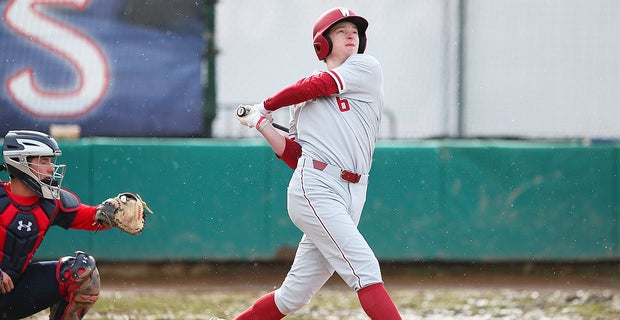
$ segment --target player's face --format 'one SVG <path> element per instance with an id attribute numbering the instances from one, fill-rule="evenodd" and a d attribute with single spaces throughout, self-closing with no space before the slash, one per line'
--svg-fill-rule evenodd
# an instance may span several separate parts
<path id="1" fill-rule="evenodd" d="M 50 179 L 55 170 L 54 165 L 52 161 L 52 157 L 36 157 L 36 156 L 29 159 L 29 165 L 32 172 L 38 176 L 39 180 Z"/>
<path id="2" fill-rule="evenodd" d="M 331 55 L 343 58 L 343 61 L 351 55 L 358 53 L 359 43 L 359 39 L 358 30 L 355 24 L 351 22 L 346 21 L 344 22 L 340 22 L 330 29 L 328 36 L 332 42 L 332 50 Z"/>

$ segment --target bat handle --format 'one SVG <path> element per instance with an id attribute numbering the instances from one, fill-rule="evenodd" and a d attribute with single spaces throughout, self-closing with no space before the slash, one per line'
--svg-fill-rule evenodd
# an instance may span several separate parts
<path id="1" fill-rule="evenodd" d="M 239 106 L 236 111 L 236 113 L 238 117 L 242 117 L 246 116 L 249 112 L 249 111 L 246 107 L 242 106 Z"/>
<path id="2" fill-rule="evenodd" d="M 273 122 L 272 125 L 275 128 L 284 132 L 289 133 L 289 129 L 286 127 L 277 123 Z"/>
<path id="3" fill-rule="evenodd" d="M 244 106 L 239 106 L 236 111 L 237 116 L 239 117 L 243 117 L 247 115 L 250 111 L 249 109 Z M 279 130 L 280 130 L 287 133 L 289 132 L 289 129 L 286 127 L 276 123 L 272 122 L 272 126 Z"/>

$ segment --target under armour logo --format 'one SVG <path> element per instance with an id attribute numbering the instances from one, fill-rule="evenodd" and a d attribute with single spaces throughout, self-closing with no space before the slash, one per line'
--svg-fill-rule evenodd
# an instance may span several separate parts
<path id="1" fill-rule="evenodd" d="M 26 228 L 26 231 L 29 232 L 33 229 L 31 229 L 33 223 L 31 222 L 33 221 L 28 221 L 26 225 L 23 220 L 21 220 L 19 221 L 18 222 L 19 225 L 18 225 L 17 229 L 21 231 L 23 229 L 21 228 Z"/>

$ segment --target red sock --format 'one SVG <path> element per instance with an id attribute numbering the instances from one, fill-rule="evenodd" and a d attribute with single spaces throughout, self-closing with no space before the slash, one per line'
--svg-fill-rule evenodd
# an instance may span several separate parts
<path id="1" fill-rule="evenodd" d="M 278 320 L 286 317 L 280 312 L 275 303 L 275 291 L 272 291 L 256 300 L 255 303 L 242 313 L 232 320 Z"/>
<path id="2" fill-rule="evenodd" d="M 397 309 L 387 291 L 382 283 L 377 283 L 358 290 L 358 295 L 360 303 L 363 309 L 370 318 L 374 320 L 380 319 L 381 320 L 400 320 L 402 319 Z"/>

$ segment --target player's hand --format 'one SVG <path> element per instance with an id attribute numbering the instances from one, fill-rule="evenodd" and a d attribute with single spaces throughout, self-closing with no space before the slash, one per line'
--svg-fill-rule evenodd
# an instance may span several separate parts
<path id="1" fill-rule="evenodd" d="M 0 270 L 0 294 L 4 294 L 9 292 L 13 290 L 14 289 L 14 285 L 11 278 L 8 274 L 3 271 Z"/>
<path id="2" fill-rule="evenodd" d="M 272 111 L 265 109 L 264 104 L 262 101 L 261 103 L 255 104 L 253 105 L 259 113 L 265 117 L 269 122 L 269 123 L 273 123 L 274 120 L 273 119 Z"/>
<path id="3" fill-rule="evenodd" d="M 239 122 L 243 125 L 251 128 L 255 128 L 259 131 L 262 131 L 272 120 L 271 112 L 266 115 L 262 114 L 259 110 L 259 105 L 240 105 L 236 111 L 236 116 Z"/>
<path id="4" fill-rule="evenodd" d="M 254 105 L 261 114 L 271 121 L 273 120 L 272 117 L 272 111 L 265 109 L 264 104 L 265 103 L 259 103 Z"/>

